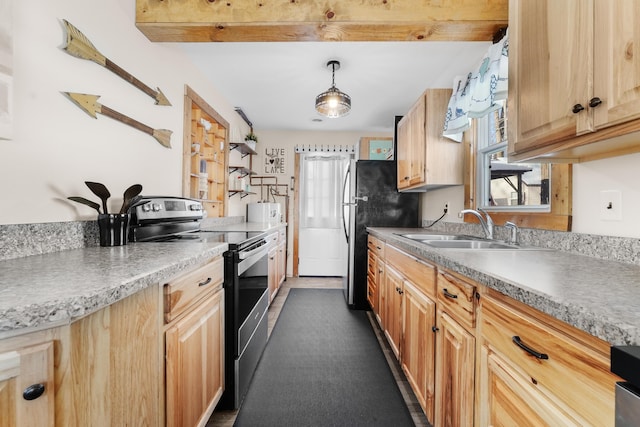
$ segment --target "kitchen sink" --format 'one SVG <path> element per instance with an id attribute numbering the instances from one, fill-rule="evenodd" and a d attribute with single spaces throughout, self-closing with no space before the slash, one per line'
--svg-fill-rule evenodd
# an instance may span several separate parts
<path id="1" fill-rule="evenodd" d="M 433 240 L 429 241 L 425 240 L 421 242 L 434 248 L 445 249 L 478 250 L 506 250 L 535 251 L 547 251 L 552 249 L 533 246 L 523 246 L 499 241 L 483 240 Z"/>
<path id="2" fill-rule="evenodd" d="M 432 234 L 422 233 L 413 233 L 409 234 L 397 234 L 406 238 L 418 241 L 438 241 L 461 240 L 469 240 L 473 239 L 470 236 L 460 235 Z"/>
<path id="3" fill-rule="evenodd" d="M 438 248 L 449 249 L 521 249 L 521 246 L 498 242 L 482 240 L 431 240 L 429 241 L 422 241 L 427 245 Z"/>
<path id="4" fill-rule="evenodd" d="M 397 233 L 397 235 L 410 239 L 434 248 L 445 249 L 474 250 L 547 250 L 549 249 L 532 246 L 524 246 L 507 243 L 503 241 L 488 240 L 484 238 L 465 235 L 438 234 L 428 233 L 418 233 L 409 233 L 405 234 Z"/>

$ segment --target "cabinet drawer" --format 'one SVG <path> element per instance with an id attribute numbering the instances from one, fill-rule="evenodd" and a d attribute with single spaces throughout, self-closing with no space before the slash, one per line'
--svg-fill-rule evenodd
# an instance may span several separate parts
<path id="1" fill-rule="evenodd" d="M 369 250 L 367 257 L 368 257 L 368 261 L 367 266 L 368 277 L 374 278 L 376 277 L 376 273 L 377 259 L 376 255 L 370 251 Z"/>
<path id="2" fill-rule="evenodd" d="M 376 256 L 380 257 L 384 257 L 385 249 L 385 242 L 373 236 L 369 235 L 368 238 L 368 248 L 371 252 L 375 253 Z"/>
<path id="3" fill-rule="evenodd" d="M 428 296 L 435 298 L 436 269 L 434 266 L 415 257 L 399 250 L 391 246 L 387 246 L 385 252 L 387 262 L 395 266 L 398 271 L 407 279 L 411 281 L 414 285 Z"/>
<path id="4" fill-rule="evenodd" d="M 462 324 L 470 328 L 475 328 L 475 294 L 476 288 L 475 284 L 470 283 L 443 271 L 439 271 L 437 277 L 437 299 L 442 305 L 442 310 L 454 318 Z"/>
<path id="5" fill-rule="evenodd" d="M 480 326 L 483 340 L 491 349 L 500 354 L 516 369 L 520 371 L 540 392 L 551 396 L 553 400 L 565 405 L 593 425 L 598 426 L 612 425 L 614 418 L 614 385 L 617 377 L 609 372 L 609 362 L 607 356 L 539 320 L 545 315 L 540 312 L 540 318 L 532 318 L 523 312 L 488 296 L 482 298 Z M 532 350 L 528 351 L 518 346 L 516 341 Z"/>
<path id="6" fill-rule="evenodd" d="M 223 261 L 222 257 L 218 257 L 207 264 L 193 271 L 171 281 L 164 286 L 164 303 L 165 321 L 168 323 L 180 315 L 191 305 L 218 288 L 223 281 Z"/>

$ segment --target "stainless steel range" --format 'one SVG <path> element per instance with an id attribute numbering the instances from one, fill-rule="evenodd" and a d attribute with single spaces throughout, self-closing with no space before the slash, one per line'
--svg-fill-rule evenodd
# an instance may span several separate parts
<path id="1" fill-rule="evenodd" d="M 201 231 L 200 225 L 204 215 L 202 206 L 197 200 L 175 197 L 154 197 L 143 197 L 149 202 L 135 208 L 130 223 L 130 240 L 137 242 L 185 242 L 202 241 L 227 243 L 229 248 L 224 254 L 225 324 L 225 390 L 217 407 L 225 409 L 237 409 L 244 398 L 255 369 L 267 343 L 268 277 L 268 252 L 276 243 L 278 233 L 248 232 L 221 232 Z"/>

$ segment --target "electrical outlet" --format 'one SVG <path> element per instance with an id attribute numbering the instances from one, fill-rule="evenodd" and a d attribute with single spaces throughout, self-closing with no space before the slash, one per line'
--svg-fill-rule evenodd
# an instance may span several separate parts
<path id="1" fill-rule="evenodd" d="M 622 221 L 622 216 L 621 193 L 619 190 L 607 190 L 600 192 L 600 205 L 599 207 L 601 220 L 608 221 Z"/>

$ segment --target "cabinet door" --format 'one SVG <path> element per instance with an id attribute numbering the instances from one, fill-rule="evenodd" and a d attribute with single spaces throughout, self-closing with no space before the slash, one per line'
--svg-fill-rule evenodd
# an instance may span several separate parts
<path id="1" fill-rule="evenodd" d="M 268 282 L 269 302 L 271 302 L 275 296 L 278 288 L 278 268 L 277 255 L 278 251 L 277 246 L 268 252 Z"/>
<path id="2" fill-rule="evenodd" d="M 399 190 L 407 187 L 410 185 L 411 170 L 411 126 L 409 114 L 407 114 L 398 122 L 397 129 L 397 187 Z"/>
<path id="3" fill-rule="evenodd" d="M 375 315 L 377 315 L 379 311 L 378 300 L 379 302 L 378 292 L 378 288 L 377 269 L 378 259 L 376 255 L 370 250 L 368 252 L 368 262 L 367 266 L 368 270 L 367 279 L 367 300 Z"/>
<path id="4" fill-rule="evenodd" d="M 377 303 L 377 312 L 375 313 L 379 324 L 382 325 L 384 321 L 385 311 L 384 312 L 385 302 L 385 294 L 386 290 L 385 283 L 385 264 L 382 258 L 377 258 L 376 267 L 377 268 L 376 275 L 376 282 L 378 302 Z"/>
<path id="5" fill-rule="evenodd" d="M 509 78 L 508 123 L 509 153 L 524 152 L 594 130 L 588 101 L 592 98 L 593 60 L 593 0 L 535 0 L 510 0 L 509 5 Z M 573 113 L 573 107 L 579 103 L 584 109 Z"/>
<path id="6" fill-rule="evenodd" d="M 278 244 L 278 278 L 277 283 L 278 281 L 278 288 L 285 281 L 286 275 L 286 241 L 283 241 Z"/>
<path id="7" fill-rule="evenodd" d="M 596 0 L 594 22 L 595 22 L 594 49 L 595 55 L 594 96 L 601 99 L 602 104 L 594 108 L 594 118 L 596 128 L 602 128 L 610 125 L 622 123 L 634 119 L 640 118 L 640 57 L 638 50 L 640 46 L 640 32 L 636 31 L 640 24 L 640 2 L 632 0 L 611 1 L 607 0 Z"/>
<path id="8" fill-rule="evenodd" d="M 521 427 L 562 426 L 579 426 L 590 425 L 585 421 L 578 421 L 559 408 L 532 385 L 531 380 L 521 374 L 502 357 L 483 345 L 481 359 L 479 367 L 479 376 L 481 383 L 479 389 L 479 393 L 482 397 L 478 407 L 479 415 L 479 425 L 486 426 L 502 427 L 517 426 Z"/>
<path id="9" fill-rule="evenodd" d="M 436 303 L 425 296 L 410 281 L 404 281 L 404 329 L 402 345 L 402 367 L 413 390 L 428 419 L 433 421 L 434 417 L 435 334 L 432 329 L 435 324 Z"/>
<path id="10" fill-rule="evenodd" d="M 437 327 L 436 348 L 438 349 L 436 357 L 436 378 L 435 419 L 434 426 L 439 427 L 456 427 L 473 426 L 474 384 L 475 358 L 475 338 L 445 313 L 439 312 L 437 319 Z"/>
<path id="11" fill-rule="evenodd" d="M 53 342 L 46 343 L 0 354 L 0 426 L 14 427 L 31 426 L 54 426 L 55 422 L 54 411 L 54 379 Z M 36 389 L 41 386 L 44 391 L 32 400 L 26 400 L 23 394 L 28 388 Z"/>
<path id="12" fill-rule="evenodd" d="M 194 426 L 205 422 L 212 412 L 224 389 L 224 359 L 223 355 L 224 345 L 224 290 L 220 290 L 207 299 L 168 329 L 166 333 L 166 402 L 167 426 Z"/>
<path id="13" fill-rule="evenodd" d="M 422 184 L 426 181 L 425 173 L 426 165 L 426 142 L 425 127 L 426 113 L 425 96 L 421 95 L 419 99 L 409 113 L 411 124 L 410 136 L 411 140 L 410 162 L 410 186 Z"/>
<path id="14" fill-rule="evenodd" d="M 402 335 L 402 303 L 403 279 L 401 275 L 391 267 L 387 265 L 385 277 L 386 283 L 386 311 L 385 334 L 396 357 L 400 359 L 400 343 Z"/>

